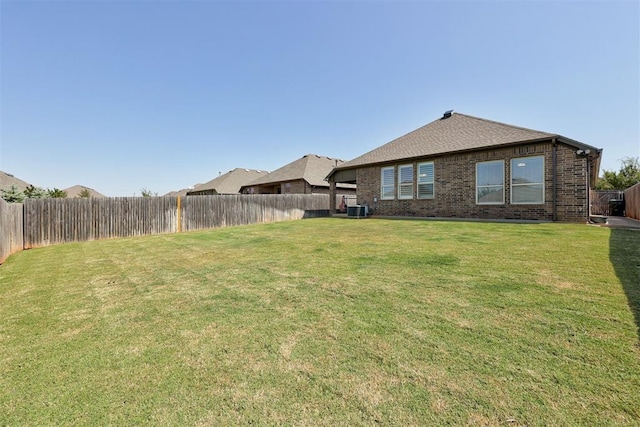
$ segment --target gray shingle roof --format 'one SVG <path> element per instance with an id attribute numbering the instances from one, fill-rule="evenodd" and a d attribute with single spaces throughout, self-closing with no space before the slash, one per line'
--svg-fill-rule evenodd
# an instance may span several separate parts
<path id="1" fill-rule="evenodd" d="M 236 168 L 205 183 L 196 186 L 186 193 L 189 195 L 196 194 L 203 191 L 214 191 L 218 194 L 239 194 L 241 187 L 269 173 L 266 171 L 254 170 L 250 169 Z"/>
<path id="2" fill-rule="evenodd" d="M 346 169 L 365 165 L 438 155 L 446 153 L 457 152 L 553 138 L 563 138 L 564 142 L 581 147 L 596 148 L 564 138 L 559 135 L 515 126 L 458 113 L 453 113 L 447 118 L 443 117 L 341 165 L 337 169 Z"/>
<path id="3" fill-rule="evenodd" d="M 321 186 L 328 187 L 329 183 L 324 179 L 334 167 L 342 165 L 345 161 L 338 159 L 312 154 L 308 154 L 248 184 L 249 185 L 262 185 L 303 179 L 312 186 Z"/>

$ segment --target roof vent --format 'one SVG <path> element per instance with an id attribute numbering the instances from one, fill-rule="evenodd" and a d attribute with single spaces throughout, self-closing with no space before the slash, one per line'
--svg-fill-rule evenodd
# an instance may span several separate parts
<path id="1" fill-rule="evenodd" d="M 447 110 L 443 115 L 442 119 L 446 119 L 452 116 L 453 110 Z"/>

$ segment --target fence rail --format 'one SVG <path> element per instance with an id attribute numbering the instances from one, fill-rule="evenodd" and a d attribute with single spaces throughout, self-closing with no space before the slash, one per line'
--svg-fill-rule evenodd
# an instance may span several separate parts
<path id="1" fill-rule="evenodd" d="M 3 263 L 10 255 L 23 249 L 23 204 L 9 203 L 0 198 L 0 263 Z"/>
<path id="2" fill-rule="evenodd" d="M 640 183 L 639 183 L 625 190 L 624 195 L 625 204 L 626 216 L 633 219 L 640 220 Z"/>

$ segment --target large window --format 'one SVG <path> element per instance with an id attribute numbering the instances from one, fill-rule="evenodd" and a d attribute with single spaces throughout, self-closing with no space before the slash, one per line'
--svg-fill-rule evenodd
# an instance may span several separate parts
<path id="1" fill-rule="evenodd" d="M 511 160 L 511 204 L 540 204 L 544 203 L 544 158 L 540 156 L 536 157 L 532 157 L 516 158 Z"/>
<path id="2" fill-rule="evenodd" d="M 395 173 L 393 165 L 392 167 L 385 167 L 381 169 L 381 199 L 385 200 L 388 199 L 394 199 L 395 195 Z"/>
<path id="3" fill-rule="evenodd" d="M 398 167 L 398 199 L 409 199 L 413 198 L 413 165 L 402 165 Z"/>
<path id="4" fill-rule="evenodd" d="M 434 163 L 432 162 L 418 164 L 417 173 L 417 197 L 420 199 L 429 199 L 434 198 Z"/>
<path id="5" fill-rule="evenodd" d="M 504 204 L 504 161 L 489 161 L 487 162 L 480 162 L 476 164 L 476 204 Z"/>

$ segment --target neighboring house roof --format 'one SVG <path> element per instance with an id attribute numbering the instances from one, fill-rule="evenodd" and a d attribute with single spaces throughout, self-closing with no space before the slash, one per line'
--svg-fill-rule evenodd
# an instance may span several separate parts
<path id="1" fill-rule="evenodd" d="M 99 198 L 105 197 L 104 195 L 91 188 L 85 186 L 79 185 L 74 185 L 74 186 L 67 188 L 63 190 L 67 193 L 67 198 L 73 198 L 80 197 L 80 193 L 88 189 L 90 197 Z"/>
<path id="2" fill-rule="evenodd" d="M 16 186 L 18 190 L 23 191 L 32 184 L 30 184 L 6 172 L 0 171 L 0 189 L 5 190 L 11 189 L 12 184 Z"/>
<path id="3" fill-rule="evenodd" d="M 198 183 L 186 188 L 180 190 L 174 191 L 172 191 L 167 193 L 162 196 L 165 197 L 186 196 L 188 192 L 193 190 L 193 189 L 198 186 L 202 184 Z"/>
<path id="4" fill-rule="evenodd" d="M 304 180 L 309 184 L 313 186 L 321 186 L 328 187 L 329 183 L 324 179 L 334 167 L 344 164 L 343 160 L 312 154 L 308 154 L 252 182 L 246 186 L 264 185 L 282 182 L 300 180 Z"/>
<path id="5" fill-rule="evenodd" d="M 236 168 L 216 178 L 198 186 L 187 192 L 187 195 L 193 195 L 206 192 L 214 192 L 217 194 L 239 194 L 241 187 L 269 173 L 266 171 L 238 168 Z"/>
<path id="6" fill-rule="evenodd" d="M 560 142 L 582 149 L 589 149 L 600 152 L 597 148 L 554 134 L 520 127 L 449 111 L 443 117 L 413 131 L 335 168 L 334 171 L 362 166 L 415 158 L 433 156 L 442 154 L 482 149 L 555 138 Z"/>

